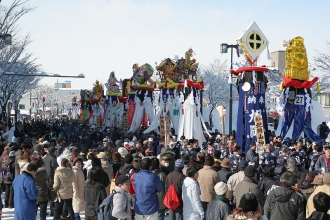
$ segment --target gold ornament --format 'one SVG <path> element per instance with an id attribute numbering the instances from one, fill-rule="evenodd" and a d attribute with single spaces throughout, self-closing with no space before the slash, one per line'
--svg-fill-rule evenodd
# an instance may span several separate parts
<path id="1" fill-rule="evenodd" d="M 320 84 L 321 83 L 317 82 L 316 89 L 317 92 L 320 92 L 321 91 Z"/>
<path id="2" fill-rule="evenodd" d="M 286 50 L 286 70 L 284 74 L 285 77 L 292 79 L 302 80 L 305 81 L 309 79 L 308 64 L 308 62 L 306 50 L 304 44 L 304 39 L 301 37 L 296 37 L 290 41 L 290 45 L 289 46 Z"/>

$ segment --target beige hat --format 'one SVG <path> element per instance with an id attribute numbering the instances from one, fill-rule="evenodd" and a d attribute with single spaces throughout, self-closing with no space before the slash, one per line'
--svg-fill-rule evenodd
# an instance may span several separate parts
<path id="1" fill-rule="evenodd" d="M 315 176 L 315 177 L 312 183 L 310 184 L 315 185 L 323 185 L 323 179 L 322 175 L 319 175 Z"/>
<path id="2" fill-rule="evenodd" d="M 230 160 L 228 158 L 224 158 L 221 163 L 221 167 L 228 168 L 230 168 Z"/>
<path id="3" fill-rule="evenodd" d="M 128 152 L 124 147 L 120 147 L 118 150 L 119 154 L 120 152 L 121 157 L 125 157 L 128 153 Z"/>
<path id="4" fill-rule="evenodd" d="M 221 181 L 222 182 L 218 182 L 214 187 L 215 191 L 217 195 L 223 195 L 228 191 L 228 187 L 227 184 Z"/>
<path id="5" fill-rule="evenodd" d="M 323 176 L 323 183 L 327 185 L 330 185 L 330 173 L 325 173 Z"/>
<path id="6" fill-rule="evenodd" d="M 105 152 L 101 152 L 97 154 L 97 157 L 100 159 L 107 159 L 108 158 Z"/>

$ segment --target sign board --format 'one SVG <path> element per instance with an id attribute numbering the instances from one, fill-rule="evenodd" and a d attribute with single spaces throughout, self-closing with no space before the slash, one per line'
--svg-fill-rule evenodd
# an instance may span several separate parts
<path id="1" fill-rule="evenodd" d="M 258 146 L 259 148 L 263 147 L 265 144 L 265 135 L 264 131 L 263 120 L 262 115 L 256 115 L 254 116 L 255 128 L 256 135 Z"/>

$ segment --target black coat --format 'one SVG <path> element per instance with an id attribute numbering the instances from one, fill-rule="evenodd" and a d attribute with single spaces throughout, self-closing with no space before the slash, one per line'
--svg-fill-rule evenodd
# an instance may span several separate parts
<path id="1" fill-rule="evenodd" d="M 51 155 L 47 155 L 43 160 L 45 167 L 47 173 L 51 180 L 54 181 L 54 175 L 56 168 L 57 170 L 58 164 L 56 158 L 56 156 Z"/>
<path id="2" fill-rule="evenodd" d="M 301 220 L 305 220 L 305 212 L 306 210 L 304 204 L 304 200 L 303 196 L 296 192 L 290 187 L 283 187 L 281 186 L 273 190 L 268 194 L 264 207 L 264 214 L 267 216 L 268 220 L 290 219 Z"/>
<path id="3" fill-rule="evenodd" d="M 107 196 L 106 193 L 105 188 L 103 184 L 99 182 L 95 182 L 94 186 L 90 184 L 89 181 L 85 183 L 84 192 L 84 198 L 86 202 L 85 215 L 88 216 L 97 216 L 98 211 L 98 207 Z"/>
<path id="4" fill-rule="evenodd" d="M 267 197 L 267 193 L 269 189 L 271 189 L 273 185 L 278 185 L 279 187 L 279 185 L 275 178 L 273 177 L 266 177 L 260 181 L 258 185 L 258 186 L 263 193 L 264 193 L 265 197 Z"/>
<path id="5" fill-rule="evenodd" d="M 330 220 L 330 215 L 326 213 L 317 211 L 315 211 L 305 220 Z"/>

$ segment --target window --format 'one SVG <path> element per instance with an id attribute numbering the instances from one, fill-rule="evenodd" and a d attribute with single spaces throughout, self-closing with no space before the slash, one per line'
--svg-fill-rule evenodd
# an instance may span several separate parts
<path id="1" fill-rule="evenodd" d="M 25 109 L 25 105 L 23 104 L 19 104 L 19 109 Z"/>

